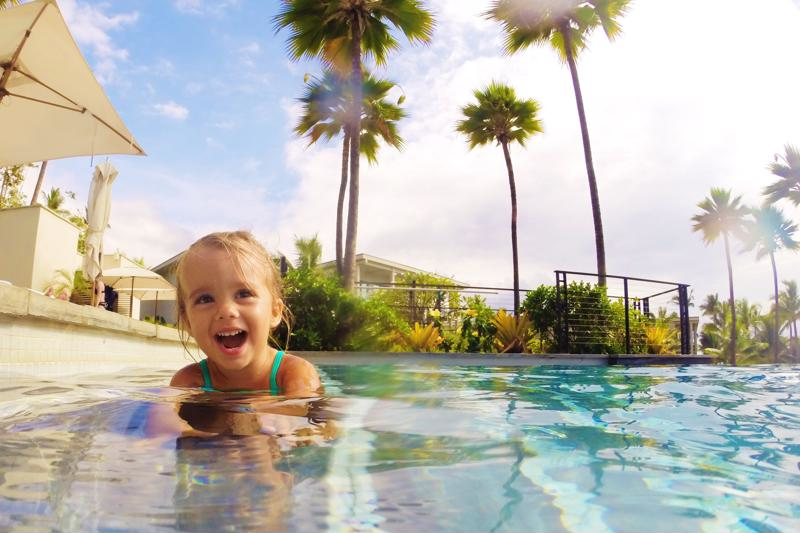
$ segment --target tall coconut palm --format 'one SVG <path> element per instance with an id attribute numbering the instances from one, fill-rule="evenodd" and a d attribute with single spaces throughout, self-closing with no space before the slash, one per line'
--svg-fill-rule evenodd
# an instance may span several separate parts
<path id="1" fill-rule="evenodd" d="M 789 333 L 789 345 L 793 359 L 797 360 L 800 355 L 798 352 L 798 320 L 800 320 L 800 296 L 798 293 L 798 286 L 796 281 L 782 281 L 785 288 L 779 295 L 780 311 Z"/>
<path id="2" fill-rule="evenodd" d="M 509 148 L 510 143 L 516 142 L 523 146 L 528 138 L 542 131 L 542 125 L 537 116 L 539 105 L 534 99 L 518 99 L 513 88 L 497 82 L 493 82 L 483 90 L 475 90 L 473 94 L 478 102 L 461 108 L 465 118 L 457 123 L 456 129 L 467 136 L 470 149 L 495 142 L 502 147 L 508 174 L 511 200 L 511 229 L 514 294 L 514 313 L 519 314 L 519 278 L 517 232 L 517 205 L 515 180 Z"/>
<path id="3" fill-rule="evenodd" d="M 500 22 L 506 32 L 505 49 L 509 55 L 533 45 L 551 45 L 569 66 L 579 116 L 594 224 L 598 278 L 601 285 L 606 285 L 606 263 L 604 237 L 598 189 L 593 162 L 587 122 L 576 64 L 577 55 L 585 48 L 589 36 L 596 27 L 601 26 L 611 41 L 622 31 L 618 20 L 626 13 L 630 0 L 495 0 L 485 15 Z"/>
<path id="4" fill-rule="evenodd" d="M 780 311 L 777 269 L 775 259 L 775 254 L 779 249 L 796 250 L 800 248 L 800 244 L 792 237 L 799 227 L 787 220 L 779 209 L 773 206 L 765 206 L 759 209 L 751 210 L 752 218 L 746 225 L 745 246 L 744 251 L 755 250 L 758 261 L 766 256 L 770 257 L 773 275 L 774 303 L 773 351 L 773 362 L 778 363 Z"/>
<path id="5" fill-rule="evenodd" d="M 321 78 L 313 78 L 307 83 L 305 94 L 299 99 L 303 104 L 303 112 L 295 129 L 296 134 L 308 136 L 310 146 L 324 136 L 328 141 L 343 132 L 341 176 L 337 205 L 336 232 L 336 266 L 338 275 L 343 276 L 343 261 L 342 246 L 344 201 L 347 185 L 350 142 L 350 132 L 347 126 L 347 115 L 350 98 L 350 88 L 347 82 L 332 70 L 326 70 Z M 399 106 L 386 101 L 389 92 L 395 85 L 392 81 L 374 78 L 369 73 L 365 73 L 362 89 L 363 99 L 360 144 L 361 155 L 365 156 L 370 164 L 376 164 L 379 147 L 378 136 L 387 144 L 398 149 L 402 148 L 403 142 L 397 130 L 397 123 L 407 115 Z"/>
<path id="6" fill-rule="evenodd" d="M 730 342 L 728 346 L 730 364 L 736 365 L 736 348 L 737 344 L 736 313 L 732 267 L 730 252 L 729 234 L 739 237 L 743 236 L 743 221 L 749 209 L 741 204 L 741 195 L 731 199 L 731 191 L 718 188 L 712 188 L 709 196 L 697 205 L 703 212 L 692 217 L 694 231 L 702 232 L 704 242 L 708 245 L 716 241 L 722 235 L 724 243 L 728 273 L 729 289 L 729 304 L 731 315 Z"/>
<path id="7" fill-rule="evenodd" d="M 777 181 L 767 187 L 762 191 L 765 198 L 765 203 L 774 203 L 782 199 L 787 199 L 796 205 L 800 205 L 800 149 L 787 143 L 784 155 L 776 154 L 775 161 L 770 164 L 768 168 L 775 175 L 779 177 Z"/>
<path id="8" fill-rule="evenodd" d="M 392 32 L 392 27 L 404 34 L 409 41 L 426 43 L 430 41 L 434 25 L 433 17 L 420 0 L 281 0 L 281 7 L 274 19 L 276 30 L 290 28 L 288 47 L 290 57 L 295 60 L 305 57 L 318 57 L 350 77 L 352 96 L 348 117 L 348 126 L 351 132 L 361 132 L 362 72 L 362 53 L 371 56 L 377 64 L 385 64 L 388 52 L 400 46 Z M 358 208 L 360 135 L 352 135 L 350 141 L 350 183 L 343 283 L 346 289 L 352 290 L 354 282 Z"/>

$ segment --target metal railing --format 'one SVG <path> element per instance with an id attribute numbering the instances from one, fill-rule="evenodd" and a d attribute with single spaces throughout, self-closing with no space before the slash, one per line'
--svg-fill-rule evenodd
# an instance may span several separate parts
<path id="1" fill-rule="evenodd" d="M 599 285 L 598 274 L 556 270 L 557 330 L 559 350 L 564 353 L 652 353 L 656 350 L 678 351 L 682 354 L 689 354 L 696 350 L 692 325 L 689 315 L 688 285 L 679 283 L 624 276 L 606 275 L 606 286 Z"/>

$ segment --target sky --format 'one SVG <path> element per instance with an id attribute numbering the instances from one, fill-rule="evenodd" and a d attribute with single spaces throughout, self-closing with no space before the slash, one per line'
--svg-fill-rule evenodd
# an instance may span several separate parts
<path id="1" fill-rule="evenodd" d="M 123 120 L 148 156 L 109 156 L 119 170 L 105 246 L 156 266 L 207 232 L 248 228 L 270 249 L 294 256 L 293 238 L 317 235 L 323 244 L 323 260 L 333 260 L 341 146 L 337 141 L 311 146 L 293 135 L 306 74 L 321 73 L 318 61 L 291 62 L 286 55 L 287 31 L 275 33 L 272 21 L 279 2 L 248 0 L 135 0 L 119 1 L 59 0 L 59 5 L 76 41 Z M 698 305 L 708 293 L 727 294 L 727 276 L 722 242 L 706 246 L 689 221 L 712 187 L 730 188 L 749 205 L 761 204 L 760 191 L 774 179 L 766 167 L 787 143 L 800 145 L 800 69 L 796 68 L 800 39 L 800 0 L 637 0 L 622 21 L 623 33 L 611 43 L 600 30 L 593 35 L 578 64 L 594 157 L 605 235 L 608 273 L 690 284 Z M 428 0 L 438 23 L 430 46 L 402 45 L 376 73 L 397 83 L 409 116 L 399 125 L 405 149 L 382 148 L 377 166 L 362 163 L 358 251 L 479 285 L 512 286 L 509 187 L 502 150 L 493 145 L 470 150 L 454 126 L 475 91 L 496 80 L 513 86 L 519 97 L 537 100 L 545 132 L 510 150 L 517 183 L 520 284 L 523 289 L 554 282 L 554 270 L 596 271 L 594 233 L 578 119 L 569 71 L 550 48 L 532 48 L 512 56 L 503 55 L 500 25 L 481 16 L 489 0 Z M 737 296 L 767 305 L 773 288 L 769 260 L 758 261 L 735 244 L 734 269 Z M 44 189 L 56 186 L 76 192 L 73 210 L 85 205 L 93 166 L 105 156 L 50 161 Z M 800 253 L 778 253 L 779 279 L 800 279 Z M 800 223 L 800 208 L 786 204 L 783 213 Z M 32 194 L 36 174 L 33 170 L 23 192 Z"/>

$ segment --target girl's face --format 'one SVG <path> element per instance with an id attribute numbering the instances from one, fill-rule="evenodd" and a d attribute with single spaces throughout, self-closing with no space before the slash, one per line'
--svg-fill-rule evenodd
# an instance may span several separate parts
<path id="1" fill-rule="evenodd" d="M 268 341 L 271 330 L 279 324 L 282 302 L 274 299 L 266 283 L 265 273 L 242 263 L 243 274 L 239 273 L 230 255 L 224 250 L 211 247 L 201 247 L 190 254 L 184 266 L 182 283 L 184 294 L 186 323 L 189 331 L 207 357 L 222 369 L 241 370 L 253 365 L 262 365 L 268 353 Z"/>

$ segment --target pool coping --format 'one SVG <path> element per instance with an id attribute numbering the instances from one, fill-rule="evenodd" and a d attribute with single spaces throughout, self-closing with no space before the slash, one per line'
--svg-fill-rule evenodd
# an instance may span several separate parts
<path id="1" fill-rule="evenodd" d="M 444 366 L 540 366 L 547 365 L 556 366 L 560 365 L 577 366 L 643 366 L 664 365 L 677 366 L 697 364 L 714 364 L 714 358 L 709 355 L 653 355 L 559 354 L 495 354 L 473 353 L 411 352 L 350 352 L 340 351 L 330 352 L 290 350 L 290 353 L 304 358 L 315 364 L 329 365 L 412 364 L 432 364 Z"/>

